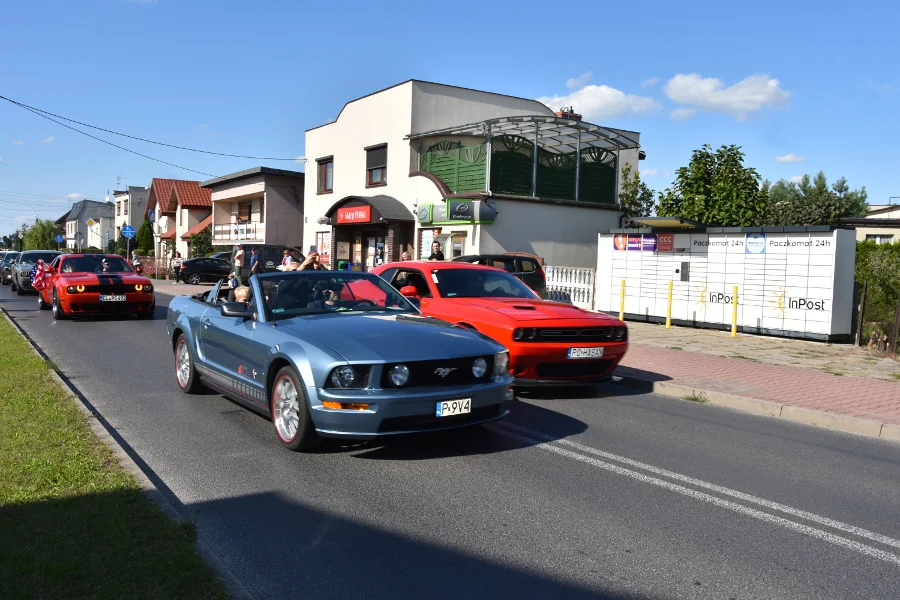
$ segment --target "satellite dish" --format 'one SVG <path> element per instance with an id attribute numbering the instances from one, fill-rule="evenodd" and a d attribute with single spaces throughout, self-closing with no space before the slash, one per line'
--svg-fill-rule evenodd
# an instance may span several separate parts
<path id="1" fill-rule="evenodd" d="M 167 229 L 168 227 L 169 217 L 165 216 L 161 216 L 159 219 L 159 227 L 162 229 Z"/>

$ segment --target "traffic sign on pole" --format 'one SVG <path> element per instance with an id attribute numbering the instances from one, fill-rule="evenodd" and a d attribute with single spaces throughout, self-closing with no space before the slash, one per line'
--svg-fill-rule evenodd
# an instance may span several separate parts
<path id="1" fill-rule="evenodd" d="M 121 232 L 122 236 L 129 239 L 135 236 L 135 229 L 130 225 L 126 225 L 122 227 Z"/>
<path id="2" fill-rule="evenodd" d="M 61 243 L 64 241 L 64 237 L 61 235 L 57 235 L 55 239 L 55 240 L 57 243 Z"/>

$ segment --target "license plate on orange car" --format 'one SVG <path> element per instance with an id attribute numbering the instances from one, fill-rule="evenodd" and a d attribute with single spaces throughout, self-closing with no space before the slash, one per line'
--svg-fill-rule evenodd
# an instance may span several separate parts
<path id="1" fill-rule="evenodd" d="M 593 347 L 591 348 L 569 348 L 568 353 L 568 359 L 582 359 L 601 358 L 604 353 L 604 347 Z"/>
<path id="2" fill-rule="evenodd" d="M 456 400 L 436 402 L 436 417 L 443 417 L 471 413 L 471 400 L 470 398 Z"/>
<path id="3" fill-rule="evenodd" d="M 101 295 L 99 299 L 102 301 L 113 302 L 122 301 L 126 301 L 126 295 Z"/>

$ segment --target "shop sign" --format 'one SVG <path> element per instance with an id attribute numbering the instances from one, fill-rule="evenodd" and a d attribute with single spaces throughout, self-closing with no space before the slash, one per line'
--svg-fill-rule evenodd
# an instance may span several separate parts
<path id="1" fill-rule="evenodd" d="M 466 201 L 460 201 L 448 200 L 447 205 L 449 216 L 449 220 L 454 221 L 463 221 L 470 222 L 475 220 L 475 206 L 474 202 Z"/>
<path id="2" fill-rule="evenodd" d="M 367 223 L 371 221 L 371 206 L 361 206 L 359 207 L 347 207 L 338 209 L 337 220 L 337 224 Z"/>
<path id="3" fill-rule="evenodd" d="M 657 234 L 646 234 L 642 236 L 641 251 L 650 251 L 652 252 L 657 250 Z"/>
<path id="4" fill-rule="evenodd" d="M 674 234 L 668 233 L 670 234 L 658 234 L 657 238 L 658 242 L 657 250 L 660 252 L 674 252 Z"/>
<path id="5" fill-rule="evenodd" d="M 627 235 L 627 248 L 629 251 L 633 250 L 640 251 L 642 248 L 642 235 Z"/>
<path id="6" fill-rule="evenodd" d="M 416 213 L 418 222 L 424 224 L 428 223 L 437 224 L 459 224 L 463 223 L 484 224 L 492 224 L 497 216 L 497 211 L 493 206 L 479 200 L 459 200 L 449 199 L 445 202 L 436 204 L 425 204 L 418 207 Z"/>
<path id="7" fill-rule="evenodd" d="M 745 239 L 745 253 L 756 254 L 763 254 L 766 250 L 766 233 L 752 233 L 750 234 L 746 234 Z"/>

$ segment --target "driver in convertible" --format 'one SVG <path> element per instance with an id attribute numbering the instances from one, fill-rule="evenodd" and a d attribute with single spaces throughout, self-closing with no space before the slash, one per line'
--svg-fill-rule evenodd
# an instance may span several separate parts
<path id="1" fill-rule="evenodd" d="M 326 281 L 321 281 L 316 283 L 313 289 L 313 301 L 309 302 L 306 308 L 311 308 L 323 310 L 335 310 L 340 296 L 339 292 L 334 288 L 339 284 L 333 284 Z"/>

